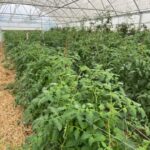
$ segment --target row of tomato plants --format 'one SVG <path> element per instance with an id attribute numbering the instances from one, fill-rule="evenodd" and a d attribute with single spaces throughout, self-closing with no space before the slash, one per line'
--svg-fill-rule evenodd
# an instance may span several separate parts
<path id="1" fill-rule="evenodd" d="M 24 118 L 26 124 L 32 124 L 33 128 L 34 134 L 29 137 L 26 144 L 24 146 L 25 150 L 30 148 L 34 150 L 41 149 L 41 150 L 56 149 L 68 150 L 75 149 L 80 150 L 114 149 L 118 150 L 127 149 L 134 149 L 145 150 L 149 148 L 149 137 L 148 118 L 144 111 L 139 104 L 128 98 L 123 89 L 125 86 L 124 81 L 123 84 L 119 82 L 121 74 L 118 75 L 114 74 L 118 70 L 114 66 L 120 65 L 120 59 L 118 63 L 117 61 L 123 52 L 115 49 L 113 51 L 109 47 L 113 47 L 120 42 L 114 43 L 114 37 L 122 37 L 113 33 L 102 34 L 91 33 L 84 31 L 80 32 L 72 30 L 71 31 L 54 30 L 46 33 L 45 37 L 45 42 L 46 46 L 41 46 L 40 42 L 36 43 L 26 41 L 22 43 L 18 40 L 15 44 L 6 41 L 7 49 L 6 54 L 12 59 L 15 64 L 17 76 L 14 88 L 16 93 L 16 101 L 25 107 L 25 113 Z M 105 38 L 108 38 L 110 45 L 106 44 Z M 99 43 L 98 39 L 103 40 Z M 53 44 L 57 41 L 57 45 Z"/>

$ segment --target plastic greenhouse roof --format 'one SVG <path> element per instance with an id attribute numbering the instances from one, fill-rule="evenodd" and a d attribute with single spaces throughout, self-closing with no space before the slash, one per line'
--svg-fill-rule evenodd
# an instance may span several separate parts
<path id="1" fill-rule="evenodd" d="M 108 13 L 113 17 L 120 17 L 132 15 L 139 15 L 139 16 L 145 13 L 150 13 L 150 1 L 148 0 L 0 0 L 0 6 L 1 8 L 9 4 L 15 4 L 15 8 L 19 5 L 23 5 L 34 6 L 37 10 L 35 16 L 35 12 L 29 15 L 36 17 L 49 17 L 54 22 L 58 25 L 64 25 L 73 24 L 84 21 L 89 20 L 93 20 L 102 16 L 104 16 Z M 0 11 L 0 14 L 6 14 L 5 10 L 4 9 Z M 9 14 L 13 16 L 15 12 L 14 10 L 13 12 L 9 12 Z M 23 15 L 22 13 L 19 15 Z M 140 17 L 139 20 L 140 22 Z"/>

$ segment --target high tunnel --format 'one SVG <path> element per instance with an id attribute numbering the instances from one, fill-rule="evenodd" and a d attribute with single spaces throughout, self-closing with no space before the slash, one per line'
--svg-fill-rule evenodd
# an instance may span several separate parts
<path id="1" fill-rule="evenodd" d="M 112 17 L 112 24 L 115 26 L 124 22 L 128 23 L 132 23 L 139 27 L 143 24 L 149 26 L 150 22 L 149 20 L 150 14 L 150 1 L 146 0 L 125 0 L 127 1 L 121 0 L 78 0 L 38 0 L 0 0 L 0 15 L 1 27 L 6 28 L 12 25 L 14 27 L 19 26 L 25 29 L 30 26 L 31 29 L 47 29 L 53 27 L 80 26 L 84 24 L 84 26 L 90 26 L 93 22 L 97 21 L 97 25 L 104 17 L 105 19 L 108 15 Z"/>

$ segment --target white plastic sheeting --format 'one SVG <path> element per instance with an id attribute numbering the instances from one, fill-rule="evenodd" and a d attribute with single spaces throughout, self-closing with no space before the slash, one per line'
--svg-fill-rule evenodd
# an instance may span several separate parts
<path id="1" fill-rule="evenodd" d="M 144 23 L 148 25 L 149 23 L 150 25 L 150 0 L 0 0 L 0 6 L 1 8 L 5 6 L 6 8 L 0 9 L 0 14 L 10 14 L 13 18 L 14 13 L 16 16 L 16 10 L 8 12 L 7 6 L 14 3 L 15 7 L 19 7 L 19 5 L 34 6 L 35 10 L 34 12 L 30 13 L 30 15 L 38 18 L 41 17 L 49 17 L 52 22 L 59 26 L 73 26 L 80 25 L 83 21 L 87 21 L 88 22 L 94 20 L 98 18 L 105 17 L 107 13 L 108 14 L 113 17 L 112 21 L 114 25 L 122 23 L 122 22 L 133 23 L 139 26 Z M 27 9 L 27 11 L 25 14 L 29 13 Z"/>

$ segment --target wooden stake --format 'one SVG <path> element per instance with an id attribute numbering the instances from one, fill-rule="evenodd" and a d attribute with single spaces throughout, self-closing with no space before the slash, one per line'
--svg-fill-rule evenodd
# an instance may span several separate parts
<path id="1" fill-rule="evenodd" d="M 29 38 L 29 32 L 26 32 L 26 39 L 28 42 Z"/>
<path id="2" fill-rule="evenodd" d="M 3 51 L 3 44 L 1 40 L 0 43 L 0 51 Z"/>
<path id="3" fill-rule="evenodd" d="M 67 56 L 68 50 L 67 52 L 68 48 L 68 45 L 66 40 L 65 45 L 64 52 L 64 56 L 67 57 Z"/>

